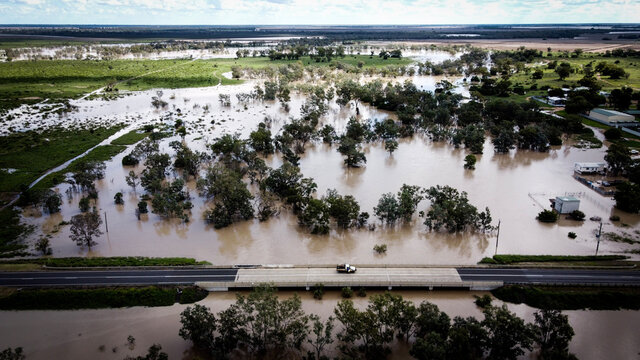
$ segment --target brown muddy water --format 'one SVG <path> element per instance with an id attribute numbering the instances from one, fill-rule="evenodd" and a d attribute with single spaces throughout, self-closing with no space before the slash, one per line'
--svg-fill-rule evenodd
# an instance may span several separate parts
<path id="1" fill-rule="evenodd" d="M 411 223 L 389 227 L 383 226 L 374 218 L 375 230 L 332 231 L 328 236 L 311 235 L 299 227 L 295 216 L 284 208 L 279 216 L 265 222 L 255 220 L 238 223 L 217 231 L 203 221 L 203 213 L 212 205 L 196 193 L 194 180 L 188 183 L 193 205 L 189 223 L 163 219 L 153 214 L 137 219 L 135 211 L 142 189 L 135 192 L 125 184 L 125 176 L 132 169 L 139 173 L 143 167 L 123 167 L 120 162 L 126 151 L 107 162 L 105 179 L 97 182 L 100 197 L 98 206 L 102 214 L 106 213 L 109 231 L 97 239 L 98 244 L 89 255 L 69 239 L 69 226 L 57 226 L 79 212 L 78 201 L 82 194 L 65 195 L 68 185 L 62 184 L 57 187 L 64 199 L 61 213 L 50 216 L 31 210 L 25 211 L 25 219 L 39 228 L 29 240 L 34 241 L 44 234 L 50 235 L 54 256 L 186 256 L 221 264 L 298 264 L 343 262 L 381 264 L 473 264 L 496 251 L 496 231 L 485 234 L 454 234 L 429 232 L 416 215 Z M 572 178 L 574 162 L 603 161 L 606 149 L 577 149 L 568 142 L 545 153 L 512 150 L 510 154 L 494 154 L 492 144 L 487 140 L 474 170 L 464 170 L 463 165 L 467 151 L 442 142 L 435 143 L 423 136 L 417 135 L 410 139 L 401 139 L 399 149 L 390 156 L 379 143 L 365 145 L 367 165 L 356 169 L 346 168 L 336 146 L 317 143 L 308 145 L 300 166 L 304 176 L 313 178 L 318 185 L 318 197 L 333 187 L 343 194 L 352 194 L 361 205 L 361 210 L 371 213 L 382 193 L 397 192 L 403 183 L 422 186 L 449 185 L 468 193 L 470 201 L 480 209 L 490 208 L 495 224 L 501 223 L 498 253 L 535 254 L 594 254 L 596 246 L 594 231 L 599 224 L 592 221 L 579 222 L 563 219 L 555 224 L 541 224 L 535 218 L 538 212 L 550 206 L 549 199 L 558 195 L 573 194 L 581 199 L 580 209 L 589 217 L 598 216 L 605 220 L 603 232 L 633 231 L 638 229 L 640 217 L 615 210 L 612 199 L 601 196 Z M 140 92 L 111 101 L 95 100 L 78 100 L 79 111 L 64 117 L 36 121 L 37 115 L 25 114 L 13 123 L 63 126 L 123 122 L 132 128 L 161 121 L 171 125 L 176 118 L 184 120 L 189 133 L 185 141 L 194 149 L 205 150 L 207 143 L 224 133 L 236 133 L 245 138 L 266 117 L 272 118 L 271 127 L 274 136 L 289 117 L 297 117 L 305 96 L 292 96 L 291 112 L 285 112 L 279 104 L 272 102 L 239 103 L 234 94 L 251 91 L 256 81 L 250 81 L 242 85 L 194 89 L 163 90 L 163 98 L 170 104 L 166 110 L 157 110 L 150 105 L 151 97 L 159 94 L 155 91 Z M 334 125 L 340 133 L 349 118 L 357 113 L 354 102 L 342 108 L 333 101 L 321 122 Z M 360 119 L 385 119 L 394 115 L 359 103 Z M 602 241 L 599 253 L 618 253 L 633 248 L 627 244 Z M 230 94 L 232 101 L 231 107 L 222 106 L 218 100 L 218 94 Z M 372 249 L 375 244 L 388 244 L 387 255 L 378 255 Z M 115 205 L 113 199 L 116 192 L 125 194 L 125 205 Z M 161 142 L 161 150 L 171 153 L 168 143 L 179 138 L 169 138 Z M 267 159 L 269 166 L 276 167 L 282 162 L 276 155 Z M 613 214 L 621 216 L 621 222 L 612 223 L 607 220 Z M 568 239 L 567 232 L 576 232 L 577 239 Z M 426 210 L 429 204 L 423 201 L 418 210 Z M 425 79 L 422 84 L 435 84 L 435 79 Z M 458 89 L 465 89 L 458 80 Z"/>
<path id="2" fill-rule="evenodd" d="M 0 311 L 0 348 L 23 346 L 29 360 L 48 359 L 121 359 L 128 355 L 137 356 L 145 353 L 148 347 L 155 343 L 160 344 L 170 359 L 189 359 L 192 353 L 190 343 L 178 337 L 180 311 L 184 311 L 185 305 L 175 305 L 170 307 L 154 308 L 139 307 L 123 309 L 64 311 Z M 640 337 L 637 331 L 637 325 L 640 320 L 640 311 L 565 311 L 576 333 L 569 349 L 582 360 L 611 359 L 636 359 L 640 350 Z M 483 292 L 442 291 L 431 292 L 415 291 L 393 291 L 408 300 L 418 303 L 427 300 L 437 305 L 451 317 L 457 316 L 483 318 L 481 310 L 473 304 L 474 295 L 483 295 Z M 317 314 L 323 318 L 333 314 L 333 310 L 340 299 L 338 292 L 327 292 L 323 300 L 314 300 L 310 292 L 300 292 L 305 312 Z M 200 303 L 217 312 L 226 308 L 236 299 L 234 293 L 212 293 Z M 510 310 L 529 322 L 533 321 L 534 308 L 523 305 L 507 304 Z M 406 344 L 396 342 L 392 346 L 392 359 L 407 359 L 409 349 Z M 366 307 L 368 298 L 354 297 L 353 301 L 359 309 Z M 126 340 L 130 334 L 136 339 L 134 347 L 130 347 Z M 293 292 L 280 292 L 281 297 L 293 296 Z M 526 354 L 522 359 L 536 358 L 533 354 Z M 337 355 L 336 349 L 330 349 L 330 355 Z M 500 301 L 494 299 L 494 305 L 501 305 Z"/>

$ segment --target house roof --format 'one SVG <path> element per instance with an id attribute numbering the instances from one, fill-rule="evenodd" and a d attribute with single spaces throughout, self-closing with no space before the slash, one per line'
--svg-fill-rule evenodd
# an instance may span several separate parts
<path id="1" fill-rule="evenodd" d="M 629 117 L 630 115 L 628 114 L 613 110 L 602 109 L 600 108 L 596 108 L 591 110 L 591 112 L 594 112 L 602 115 L 609 116 L 622 116 Z"/>
<path id="2" fill-rule="evenodd" d="M 572 196 L 561 196 L 557 197 L 556 196 L 556 200 L 560 200 L 564 202 L 579 202 L 580 200 Z"/>

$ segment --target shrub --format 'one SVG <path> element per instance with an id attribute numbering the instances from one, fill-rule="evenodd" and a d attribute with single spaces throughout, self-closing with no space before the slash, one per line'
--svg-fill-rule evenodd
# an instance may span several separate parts
<path id="1" fill-rule="evenodd" d="M 138 211 L 140 214 L 144 214 L 148 213 L 148 206 L 147 202 L 143 201 L 140 201 L 138 204 Z"/>
<path id="2" fill-rule="evenodd" d="M 316 283 L 313 288 L 313 298 L 319 300 L 320 300 L 323 298 L 324 292 L 324 285 L 320 283 Z"/>
<path id="3" fill-rule="evenodd" d="M 115 194 L 114 198 L 115 204 L 121 205 L 124 204 L 123 195 L 121 192 L 119 192 Z"/>
<path id="4" fill-rule="evenodd" d="M 578 236 L 577 235 L 575 232 L 569 232 L 568 235 L 569 238 L 574 239 Z"/>
<path id="5" fill-rule="evenodd" d="M 611 216 L 610 216 L 609 220 L 612 221 L 620 221 L 620 217 L 617 215 L 613 215 Z"/>
<path id="6" fill-rule="evenodd" d="M 558 215 L 555 211 L 549 210 L 544 210 L 538 214 L 537 219 L 541 222 L 552 223 L 557 221 L 558 219 Z"/>
<path id="7" fill-rule="evenodd" d="M 364 287 L 360 287 L 357 292 L 357 295 L 360 297 L 366 297 L 366 289 Z"/>
<path id="8" fill-rule="evenodd" d="M 621 138 L 622 136 L 622 132 L 620 129 L 616 128 L 609 128 L 611 129 L 607 129 L 604 133 L 606 139 L 609 140 L 617 140 Z"/>
<path id="9" fill-rule="evenodd" d="M 575 211 L 571 212 L 570 217 L 574 220 L 581 221 L 585 219 L 585 215 L 582 211 L 578 210 L 573 210 Z"/>
<path id="10" fill-rule="evenodd" d="M 480 297 L 478 296 L 473 296 L 477 299 L 474 302 L 477 306 L 481 308 L 485 308 L 491 305 L 492 301 L 492 297 L 486 294 Z"/>
<path id="11" fill-rule="evenodd" d="M 344 298 L 349 298 L 353 297 L 353 290 L 349 287 L 343 287 L 341 291 L 341 296 Z"/>
<path id="12" fill-rule="evenodd" d="M 373 248 L 374 251 L 379 254 L 382 254 L 387 252 L 387 245 L 385 244 L 381 244 L 383 245 L 375 245 Z"/>
<path id="13" fill-rule="evenodd" d="M 139 159 L 130 154 L 127 155 L 122 158 L 122 165 L 125 166 L 134 166 L 138 164 L 139 163 Z"/>

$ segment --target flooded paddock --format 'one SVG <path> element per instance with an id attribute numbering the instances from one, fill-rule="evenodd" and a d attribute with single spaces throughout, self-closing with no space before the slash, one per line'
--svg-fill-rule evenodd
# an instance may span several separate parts
<path id="1" fill-rule="evenodd" d="M 496 251 L 496 230 L 485 234 L 429 232 L 417 215 L 410 224 L 383 226 L 373 215 L 369 222 L 377 223 L 376 230 L 333 230 L 326 236 L 311 235 L 297 224 L 297 219 L 289 210 L 283 209 L 280 215 L 265 222 L 253 220 L 236 223 L 218 231 L 203 221 L 203 214 L 212 204 L 199 196 L 193 179 L 187 184 L 193 205 L 189 224 L 175 219 L 166 220 L 152 213 L 136 219 L 135 208 L 143 191 L 139 186 L 136 193 L 126 185 L 125 177 L 130 170 L 140 173 L 144 166 L 123 167 L 121 161 L 127 150 L 106 163 L 106 177 L 95 184 L 99 193 L 98 208 L 102 215 L 106 213 L 109 231 L 97 239 L 98 244 L 89 255 L 69 239 L 69 226 L 57 226 L 79 212 L 78 204 L 81 194 L 65 195 L 69 185 L 61 184 L 55 188 L 63 195 L 62 212 L 49 217 L 31 209 L 25 212 L 26 221 L 39 227 L 30 240 L 35 240 L 44 234 L 50 235 L 54 256 L 186 256 L 221 264 L 268 264 L 272 263 L 321 264 L 343 261 L 372 264 L 473 264 Z M 373 214 L 373 208 L 383 193 L 398 191 L 402 184 L 422 186 L 448 185 L 467 192 L 471 203 L 481 209 L 490 208 L 495 226 L 500 221 L 499 254 L 565 254 L 588 255 L 595 253 L 596 239 L 594 232 L 600 224 L 589 220 L 581 222 L 563 219 L 553 224 L 540 223 L 534 218 L 542 209 L 550 207 L 549 199 L 572 193 L 581 200 L 580 208 L 588 219 L 596 215 L 604 220 L 603 232 L 638 230 L 640 217 L 616 210 L 612 199 L 599 194 L 572 178 L 574 162 L 603 162 L 606 149 L 580 149 L 572 146 L 570 140 L 545 152 L 514 150 L 507 154 L 496 154 L 488 137 L 474 170 L 465 170 L 463 166 L 467 150 L 417 134 L 413 137 L 399 140 L 399 148 L 390 156 L 379 142 L 364 145 L 367 163 L 362 168 L 346 168 L 335 144 L 309 143 L 300 161 L 301 172 L 318 184 L 317 197 L 334 187 L 341 194 L 355 196 L 362 210 Z M 177 119 L 183 120 L 188 131 L 185 141 L 192 149 L 206 151 L 206 145 L 222 134 L 237 133 L 244 139 L 266 118 L 271 119 L 271 130 L 274 136 L 291 117 L 298 117 L 306 96 L 299 94 L 292 96 L 289 113 L 277 102 L 259 101 L 240 102 L 234 95 L 251 91 L 257 81 L 249 81 L 243 85 L 192 89 L 162 90 L 162 97 L 169 105 L 163 110 L 151 106 L 151 97 L 160 95 L 157 91 L 138 92 L 115 100 L 80 100 L 75 102 L 79 110 L 64 117 L 38 120 L 36 115 L 25 115 L 13 121 L 14 126 L 72 126 L 122 123 L 127 125 L 126 131 L 148 124 L 164 123 L 170 125 Z M 394 118 L 394 114 L 360 103 L 341 107 L 333 100 L 320 123 L 333 125 L 340 134 L 351 116 L 356 116 L 356 105 L 360 113 L 359 120 Z M 628 244 L 602 241 L 599 253 L 619 253 L 632 248 Z M 376 254 L 372 249 L 375 244 L 387 244 L 387 255 Z M 268 165 L 275 168 L 282 164 L 279 155 L 265 159 Z M 161 151 L 173 153 L 168 144 L 178 136 L 161 140 Z M 230 94 L 231 106 L 224 106 L 217 100 L 220 94 Z M 118 191 L 124 193 L 125 205 L 116 205 L 112 199 Z M 619 215 L 622 221 L 614 223 L 607 221 L 611 215 Z M 428 202 L 421 202 L 417 211 L 428 209 Z M 567 238 L 570 231 L 578 235 L 576 239 Z M 466 89 L 459 80 L 456 89 Z"/>
<path id="2" fill-rule="evenodd" d="M 49 359 L 94 359 L 99 360 L 116 359 L 144 354 L 151 344 L 162 344 L 162 350 L 168 353 L 170 359 L 190 359 L 193 355 L 190 344 L 178 337 L 180 314 L 187 305 L 175 305 L 171 307 L 65 311 L 0 311 L 0 348 L 23 346 L 28 360 Z M 576 334 L 570 345 L 570 350 L 581 360 L 618 359 L 634 359 L 640 349 L 640 339 L 637 333 L 637 324 L 640 319 L 640 313 L 636 311 L 565 311 Z M 393 291 L 416 304 L 427 300 L 435 304 L 452 318 L 456 316 L 483 318 L 481 310 L 473 303 L 474 295 L 486 294 L 481 292 L 440 291 L 433 292 L 415 291 Z M 311 292 L 300 292 L 303 309 L 307 314 L 317 314 L 323 319 L 333 314 L 333 310 L 340 299 L 339 291 L 328 291 L 322 300 L 313 300 Z M 235 301 L 235 293 L 213 293 L 199 303 L 216 312 L 223 310 Z M 524 305 L 507 304 L 509 309 L 528 322 L 532 322 L 535 309 Z M 408 358 L 409 347 L 406 343 L 394 341 L 390 359 Z M 367 307 L 368 298 L 356 297 L 352 299 L 359 309 Z M 328 350 L 330 356 L 339 354 L 335 348 L 337 341 Z M 135 338 L 135 346 L 130 347 L 127 341 L 129 334 Z M 281 297 L 291 297 L 293 292 L 285 291 L 279 293 Z M 520 359 L 536 358 L 530 353 Z M 494 299 L 494 305 L 501 305 L 500 301 Z M 36 341 L 28 341 L 24 339 L 39 339 Z M 380 292 L 370 291 L 368 295 Z M 340 330 L 338 325 L 333 333 Z"/>

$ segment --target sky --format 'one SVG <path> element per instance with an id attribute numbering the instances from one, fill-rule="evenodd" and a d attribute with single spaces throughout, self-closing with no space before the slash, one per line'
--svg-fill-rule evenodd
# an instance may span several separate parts
<path id="1" fill-rule="evenodd" d="M 0 24 L 105 24 L 178 25 L 282 25 L 383 24 L 526 24 L 549 23 L 640 23 L 640 0 L 0 0 Z"/>

